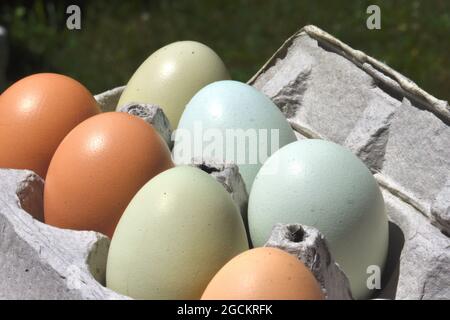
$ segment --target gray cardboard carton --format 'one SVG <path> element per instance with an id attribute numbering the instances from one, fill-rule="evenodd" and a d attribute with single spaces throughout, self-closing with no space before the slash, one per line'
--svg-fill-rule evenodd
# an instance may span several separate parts
<path id="1" fill-rule="evenodd" d="M 383 288 L 378 294 L 378 298 L 397 299 L 450 299 L 450 120 L 450 111 L 448 102 L 437 99 L 421 89 L 410 80 L 373 58 L 348 46 L 315 26 L 306 26 L 286 41 L 249 83 L 270 97 L 283 112 L 296 132 L 298 139 L 317 138 L 331 140 L 352 150 L 370 168 L 382 189 L 390 222 L 390 238 L 388 264 L 383 277 Z M 63 230 L 46 225 L 32 218 L 27 212 L 38 216 L 42 214 L 42 195 L 43 181 L 32 172 L 24 170 L 0 169 L 0 292 L 0 298 L 47 299 L 128 299 L 103 287 L 109 239 L 95 232 Z M 304 243 L 291 244 L 280 232 L 290 227 L 277 225 L 267 245 L 284 248 L 302 259 L 312 270 L 333 299 L 350 299 L 348 281 L 327 251 L 326 239 L 310 227 L 294 225 L 309 231 Z M 213 174 L 238 201 L 241 211 L 245 216 L 246 190 L 238 182 L 237 169 L 209 163 L 205 160 L 204 168 L 213 167 Z M 106 110 L 114 110 L 123 88 L 119 87 L 96 96 L 97 101 Z M 320 266 L 311 265 L 316 248 L 321 253 L 317 256 L 329 262 Z"/>

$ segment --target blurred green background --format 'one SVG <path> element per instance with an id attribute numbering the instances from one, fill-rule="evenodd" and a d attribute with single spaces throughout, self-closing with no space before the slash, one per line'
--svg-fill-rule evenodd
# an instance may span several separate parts
<path id="1" fill-rule="evenodd" d="M 223 59 L 235 80 L 247 81 L 289 36 L 306 24 L 315 24 L 355 48 L 360 49 L 393 67 L 439 98 L 450 100 L 450 0 L 416 1 L 372 1 L 236 0 L 225 1 L 207 0 L 113 1 L 79 1 L 82 11 L 82 30 L 70 31 L 65 26 L 67 16 L 65 10 L 73 1 L 2 1 L 0 3 L 0 24 L 8 27 L 10 40 L 10 57 L 7 75 L 8 84 L 28 74 L 45 71 L 58 72 L 72 76 L 87 86 L 94 94 L 126 83 L 137 67 L 154 51 L 164 45 L 177 40 L 196 40 L 211 46 Z M 382 30 L 370 30 L 366 28 L 367 8 L 372 3 L 381 7 Z"/>

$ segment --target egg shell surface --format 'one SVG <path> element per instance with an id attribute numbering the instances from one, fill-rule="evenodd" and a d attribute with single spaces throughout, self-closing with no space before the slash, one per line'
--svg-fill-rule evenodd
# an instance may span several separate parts
<path id="1" fill-rule="evenodd" d="M 32 170 L 40 176 L 45 179 L 50 161 L 56 149 L 65 136 L 77 125 L 84 120 L 100 112 L 99 106 L 90 92 L 79 82 L 66 76 L 52 73 L 41 73 L 26 77 L 18 81 L 4 91 L 0 98 L 0 167 Z"/>
<path id="2" fill-rule="evenodd" d="M 256 177 L 249 199 L 248 217 L 249 229 L 253 245 L 262 246 L 268 239 L 273 226 L 277 223 L 298 223 L 315 227 L 325 235 L 332 254 L 349 278 L 353 295 L 359 299 L 367 298 L 371 293 L 366 284 L 368 276 L 367 268 L 372 265 L 378 266 L 382 272 L 388 250 L 388 223 L 383 199 L 379 186 L 369 170 L 356 156 L 343 147 L 331 142 L 311 139 L 294 142 L 282 148 L 270 157 Z"/>
<path id="3" fill-rule="evenodd" d="M 175 135 L 175 142 L 173 154 L 175 163 L 190 163 L 191 159 L 211 158 L 218 161 L 237 164 L 246 186 L 247 192 L 251 190 L 254 178 L 267 157 L 284 145 L 297 140 L 294 132 L 282 113 L 269 98 L 251 86 L 237 81 L 226 80 L 213 83 L 205 87 L 194 96 L 186 107 Z"/>
<path id="4" fill-rule="evenodd" d="M 199 169 L 187 166 L 179 166 L 163 172 L 148 182 L 136 195 L 130 203 L 122 217 L 112 240 L 107 263 L 107 285 L 110 289 L 137 299 L 199 299 L 207 284 L 221 267 L 234 256 L 248 249 L 248 244 L 244 225 L 240 214 L 230 195 L 223 186 L 206 173 Z"/>
<path id="5" fill-rule="evenodd" d="M 111 237 L 120 217 L 135 194 L 146 182 L 159 173 L 173 166 L 169 149 L 155 129 L 143 120 L 135 116 L 124 113 L 108 112 L 93 117 L 83 122 L 73 129 L 61 143 L 51 161 L 44 189 L 44 214 L 46 223 L 62 228 L 97 231 Z"/>
<path id="6" fill-rule="evenodd" d="M 181 115 L 186 105 L 195 93 L 206 85 L 215 81 L 223 80 L 231 78 L 221 58 L 211 49 L 205 45 L 194 41 L 178 41 L 170 44 L 158 50 L 145 60 L 135 72 L 129 81 L 118 103 L 118 108 L 128 103 L 134 102 L 155 104 L 161 106 L 173 129 L 177 127 Z"/>
<path id="7" fill-rule="evenodd" d="M 202 300 L 323 300 L 324 296 L 317 281 L 312 273 L 302 262 L 292 255 L 280 249 L 265 247 L 263 248 L 257 248 L 246 251 L 235 257 L 224 266 L 214 277 L 208 285 L 202 296 Z"/>

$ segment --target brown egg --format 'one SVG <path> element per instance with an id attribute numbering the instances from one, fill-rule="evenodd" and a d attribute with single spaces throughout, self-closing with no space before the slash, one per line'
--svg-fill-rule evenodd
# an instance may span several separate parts
<path id="1" fill-rule="evenodd" d="M 100 232 L 111 237 L 120 218 L 125 209 L 135 194 L 146 182 L 159 173 L 173 166 L 169 149 L 155 129 L 143 120 L 135 116 L 124 113 L 108 112 L 93 117 L 81 123 L 70 132 L 58 147 L 50 164 L 44 190 L 44 208 L 45 222 L 58 227 L 79 230 L 91 230 Z"/>
<path id="2" fill-rule="evenodd" d="M 50 161 L 56 149 L 65 136 L 78 124 L 88 118 L 100 112 L 99 106 L 89 91 L 81 84 L 75 80 L 63 75 L 47 73 L 42 73 L 29 76 L 20 80 L 7 89 L 0 97 L 0 167 L 32 170 L 44 178 L 46 174 Z"/>
<path id="3" fill-rule="evenodd" d="M 202 296 L 202 300 L 322 300 L 324 297 L 319 285 L 311 272 L 302 262 L 292 255 L 276 248 L 263 247 L 246 251 L 237 256 L 227 263 L 214 277 L 208 285 Z"/>

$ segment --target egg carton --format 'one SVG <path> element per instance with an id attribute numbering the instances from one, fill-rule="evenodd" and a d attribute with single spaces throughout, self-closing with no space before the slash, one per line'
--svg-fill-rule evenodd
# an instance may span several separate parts
<path id="1" fill-rule="evenodd" d="M 28 170 L 0 169 L 0 231 L 0 298 L 5 299 L 131 299 L 105 288 L 105 271 L 110 239 L 103 235 L 95 232 L 66 230 L 43 224 L 43 194 L 44 182 L 38 175 Z M 315 228 L 299 225 L 285 225 L 276 225 L 266 246 L 277 247 L 295 255 L 309 267 L 319 282 L 327 299 L 351 299 L 349 282 L 345 274 L 335 262 L 330 253 L 324 236 Z M 206 172 L 225 187 L 245 219 L 248 199 L 244 183 L 236 165 L 215 163 L 211 160 L 196 161 L 193 165 Z"/>
<path id="2" fill-rule="evenodd" d="M 286 41 L 249 83 L 270 97 L 284 113 L 299 139 L 317 138 L 330 140 L 347 147 L 363 160 L 373 173 L 382 190 L 389 219 L 389 249 L 388 260 L 382 279 L 382 290 L 376 293 L 379 298 L 398 299 L 450 299 L 450 293 L 450 158 L 450 110 L 447 102 L 434 98 L 402 75 L 362 52 L 353 49 L 315 26 L 306 26 Z M 130 299 L 104 287 L 106 261 L 109 244 L 108 237 L 95 232 L 64 230 L 43 224 L 30 216 L 42 217 L 42 198 L 43 180 L 28 170 L 0 169 L 0 298 L 15 299 Z M 281 248 L 298 256 L 315 274 L 328 298 L 349 299 L 348 280 L 330 255 L 324 238 L 316 229 L 295 224 L 275 226 L 267 245 Z M 231 194 L 245 217 L 247 194 L 240 181 L 240 176 L 235 167 L 205 162 L 200 167 L 222 183 Z M 97 95 L 96 99 L 104 110 L 114 110 L 123 88 L 119 87 Z M 154 119 L 148 114 L 161 114 L 152 106 L 153 110 L 134 113 L 150 122 Z M 164 125 L 160 131 L 164 137 Z"/>
<path id="3" fill-rule="evenodd" d="M 248 83 L 270 97 L 283 112 L 300 139 L 314 138 L 330 140 L 351 149 L 370 169 L 381 187 L 390 221 L 389 232 L 390 237 L 388 262 L 383 277 L 384 289 L 380 297 L 395 299 L 450 299 L 450 110 L 448 102 L 437 99 L 420 88 L 413 82 L 381 62 L 347 45 L 315 26 L 306 26 L 286 41 Z"/>

